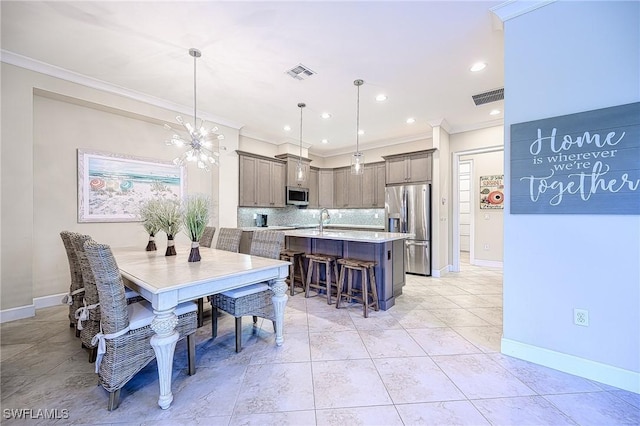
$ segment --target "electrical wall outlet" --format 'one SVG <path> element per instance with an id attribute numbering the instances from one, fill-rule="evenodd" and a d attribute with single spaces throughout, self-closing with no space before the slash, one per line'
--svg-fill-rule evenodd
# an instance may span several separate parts
<path id="1" fill-rule="evenodd" d="M 490 248 L 489 244 L 484 244 L 484 245 L 483 249 L 488 251 Z"/>
<path id="2" fill-rule="evenodd" d="M 573 310 L 574 314 L 574 324 L 581 326 L 588 326 L 589 324 L 589 318 L 588 311 L 583 309 L 575 309 Z"/>

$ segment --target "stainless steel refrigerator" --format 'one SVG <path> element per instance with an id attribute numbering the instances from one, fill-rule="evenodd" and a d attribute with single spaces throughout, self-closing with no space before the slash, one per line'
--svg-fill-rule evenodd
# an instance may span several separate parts
<path id="1" fill-rule="evenodd" d="M 405 240 L 406 260 L 406 272 L 415 274 L 431 276 L 431 184 L 411 184 L 409 185 L 387 186 L 385 195 L 386 225 L 387 232 L 402 232 L 414 234 L 413 238 Z"/>

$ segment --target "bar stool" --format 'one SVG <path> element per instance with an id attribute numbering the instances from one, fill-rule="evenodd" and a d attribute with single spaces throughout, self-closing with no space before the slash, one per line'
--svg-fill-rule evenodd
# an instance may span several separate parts
<path id="1" fill-rule="evenodd" d="M 320 254 L 306 254 L 305 256 L 309 261 L 306 278 L 305 297 L 308 298 L 310 289 L 313 288 L 317 290 L 325 290 L 327 295 L 327 302 L 330 306 L 332 302 L 331 296 L 332 290 L 334 288 L 337 296 L 339 294 L 338 285 L 338 268 L 335 256 Z M 320 266 L 325 265 L 325 280 L 320 280 Z M 315 284 L 312 280 L 315 267 L 316 277 Z M 335 281 L 332 281 L 331 276 L 332 270 L 335 277 Z"/>
<path id="2" fill-rule="evenodd" d="M 364 317 L 368 318 L 368 310 L 371 306 L 377 311 L 379 311 L 377 290 L 375 278 L 375 270 L 376 262 L 356 259 L 344 258 L 337 260 L 337 264 L 342 265 L 338 287 L 338 295 L 336 304 L 336 308 L 340 308 L 340 304 L 344 296 L 349 302 L 354 300 L 363 303 L 363 309 Z M 354 271 L 359 271 L 361 276 L 361 289 L 353 289 L 353 275 Z M 345 277 L 348 273 L 346 293 L 345 291 Z M 354 291 L 360 293 L 360 295 L 354 295 Z M 368 301 L 371 296 L 372 302 Z"/>
<path id="3" fill-rule="evenodd" d="M 304 252 L 288 249 L 280 251 L 280 260 L 288 261 L 291 263 L 289 269 L 289 278 L 286 280 L 290 287 L 290 292 L 291 296 L 296 295 L 294 290 L 297 279 L 300 287 L 304 290 L 306 281 L 303 260 Z M 296 269 L 300 273 L 296 276 Z"/>

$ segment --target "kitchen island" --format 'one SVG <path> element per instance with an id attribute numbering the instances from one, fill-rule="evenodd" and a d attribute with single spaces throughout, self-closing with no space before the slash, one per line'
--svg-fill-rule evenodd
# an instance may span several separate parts
<path id="1" fill-rule="evenodd" d="M 286 248 L 302 251 L 306 253 L 323 254 L 346 258 L 354 258 L 378 262 L 375 271 L 379 308 L 385 310 L 395 305 L 395 298 L 402 294 L 402 288 L 405 283 L 405 239 L 410 238 L 412 234 L 368 231 L 301 229 L 285 230 Z"/>

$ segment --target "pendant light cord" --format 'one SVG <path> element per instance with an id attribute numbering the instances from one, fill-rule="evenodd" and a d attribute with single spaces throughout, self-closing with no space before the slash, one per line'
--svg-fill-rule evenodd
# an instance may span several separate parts
<path id="1" fill-rule="evenodd" d="M 196 92 L 196 62 L 197 58 L 196 54 L 193 55 L 194 59 L 194 132 L 196 131 L 197 127 L 197 121 Z"/>
<path id="2" fill-rule="evenodd" d="M 360 94 L 359 96 L 360 90 L 360 85 L 358 85 L 357 88 L 357 109 L 356 130 L 356 152 L 359 153 L 359 102 Z"/>
<path id="3" fill-rule="evenodd" d="M 299 158 L 298 165 L 301 166 L 302 142 L 302 138 L 303 118 L 303 108 L 306 107 L 306 104 L 301 102 L 297 105 L 300 109 L 300 127 L 299 148 Z"/>

